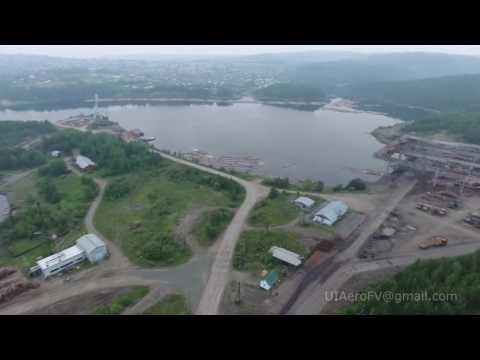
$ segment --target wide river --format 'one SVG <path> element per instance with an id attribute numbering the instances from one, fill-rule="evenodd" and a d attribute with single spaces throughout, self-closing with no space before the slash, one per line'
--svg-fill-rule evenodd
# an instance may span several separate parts
<path id="1" fill-rule="evenodd" d="M 235 104 L 231 106 L 202 105 L 156 106 L 112 106 L 100 110 L 126 129 L 141 128 L 147 136 L 156 138 L 155 144 L 158 148 L 184 152 L 197 148 L 215 155 L 232 155 L 243 156 L 250 155 L 258 158 L 265 164 L 255 172 L 261 175 L 289 177 L 293 180 L 309 178 L 323 181 L 329 184 L 345 183 L 354 177 L 362 177 L 368 180 L 376 179 L 362 173 L 359 169 L 383 170 L 384 166 L 383 162 L 373 158 L 373 153 L 383 146 L 369 133 L 379 126 L 387 126 L 395 124 L 397 120 L 382 115 L 367 113 L 352 113 L 321 110 L 310 112 L 257 104 Z M 0 120 L 42 120 L 57 121 L 74 115 L 91 113 L 91 109 L 85 108 L 54 111 L 12 111 L 8 110 L 0 112 Z"/>

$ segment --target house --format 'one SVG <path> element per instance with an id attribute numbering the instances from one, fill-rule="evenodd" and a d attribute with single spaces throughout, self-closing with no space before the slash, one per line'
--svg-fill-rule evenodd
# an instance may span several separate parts
<path id="1" fill-rule="evenodd" d="M 298 197 L 294 202 L 295 205 L 303 209 L 309 209 L 314 205 L 315 201 L 310 198 L 306 197 Z"/>
<path id="2" fill-rule="evenodd" d="M 270 250 L 270 252 L 274 258 L 278 259 L 289 264 L 297 267 L 301 264 L 304 258 L 298 254 L 297 254 L 286 249 L 275 246 L 273 246 Z"/>
<path id="3" fill-rule="evenodd" d="M 273 287 L 278 280 L 279 278 L 278 272 L 276 271 L 271 271 L 265 278 L 260 281 L 260 287 L 268 291 Z"/>
<path id="4" fill-rule="evenodd" d="M 78 239 L 76 243 L 78 247 L 84 251 L 86 257 L 92 264 L 97 263 L 105 258 L 107 254 L 107 249 L 105 243 L 94 234 L 87 234 Z"/>
<path id="5" fill-rule="evenodd" d="M 337 222 L 348 210 L 348 206 L 344 203 L 340 201 L 332 201 L 325 206 L 317 212 L 314 216 L 313 221 L 320 224 L 331 226 Z"/>
<path id="6" fill-rule="evenodd" d="M 57 150 L 53 150 L 55 151 L 51 151 L 51 153 L 50 153 L 52 157 L 59 157 L 61 154 L 61 152 Z"/>
<path id="7" fill-rule="evenodd" d="M 77 155 L 75 159 L 75 164 L 76 162 L 77 167 L 84 171 L 88 171 L 92 170 L 96 168 L 96 164 L 93 161 L 86 157 L 81 155 Z"/>

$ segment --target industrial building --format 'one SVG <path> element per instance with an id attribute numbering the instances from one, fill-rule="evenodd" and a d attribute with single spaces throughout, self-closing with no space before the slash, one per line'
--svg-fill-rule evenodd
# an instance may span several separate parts
<path id="1" fill-rule="evenodd" d="M 297 267 L 297 266 L 301 265 L 302 262 L 304 258 L 298 254 L 297 254 L 286 249 L 275 246 L 273 246 L 270 250 L 270 252 L 274 258 L 278 259 L 289 264 Z"/>
<path id="2" fill-rule="evenodd" d="M 77 240 L 77 246 L 85 252 L 87 258 L 92 264 L 97 263 L 103 259 L 106 256 L 107 250 L 105 243 L 101 240 L 94 234 L 88 234 L 83 236 Z"/>
<path id="3" fill-rule="evenodd" d="M 31 268 L 31 273 L 37 272 L 35 271 L 39 269 L 45 278 L 55 275 L 69 269 L 85 260 L 85 255 L 84 251 L 75 245 L 60 252 L 52 255 L 41 260 L 37 261 L 37 267 Z"/>
<path id="4" fill-rule="evenodd" d="M 46 278 L 53 276 L 71 268 L 87 259 L 93 264 L 97 263 L 102 260 L 107 256 L 107 249 L 105 243 L 93 234 L 87 234 L 78 239 L 75 245 L 43 259 L 37 261 L 37 265 L 30 269 L 30 275 L 42 274 Z"/>
<path id="5" fill-rule="evenodd" d="M 298 197 L 294 202 L 295 205 L 303 209 L 310 209 L 315 203 L 316 202 L 312 199 L 307 197 Z"/>
<path id="6" fill-rule="evenodd" d="M 334 225 L 343 215 L 345 215 L 348 210 L 348 206 L 344 203 L 340 201 L 332 201 L 315 213 L 314 218 L 313 216 L 313 221 L 320 224 L 330 226 Z"/>
<path id="7" fill-rule="evenodd" d="M 473 190 L 480 190 L 480 145 L 432 140 L 414 136 L 404 136 L 398 142 L 386 146 L 376 153 L 375 157 L 387 161 L 388 168 L 392 171 L 409 171 L 418 176 L 429 177 L 434 186 L 443 186 L 449 188 L 461 194 L 465 188 Z"/>
<path id="8" fill-rule="evenodd" d="M 80 155 L 79 155 L 75 157 L 75 162 L 78 168 L 84 171 L 88 171 L 92 170 L 96 168 L 96 164 L 91 160 L 87 157 Z"/>

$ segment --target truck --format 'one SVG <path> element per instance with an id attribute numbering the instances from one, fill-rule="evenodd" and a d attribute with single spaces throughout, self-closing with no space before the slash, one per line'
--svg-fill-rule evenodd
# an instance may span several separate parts
<path id="1" fill-rule="evenodd" d="M 432 206 L 428 204 L 422 203 L 417 203 L 416 208 L 420 210 L 425 212 L 429 212 L 432 208 Z"/>
<path id="2" fill-rule="evenodd" d="M 432 207 L 431 210 L 432 215 L 443 216 L 447 215 L 447 210 L 443 208 L 436 207 Z"/>
<path id="3" fill-rule="evenodd" d="M 424 240 L 418 241 L 418 245 L 420 249 L 424 250 L 428 249 L 432 247 L 442 247 L 447 245 L 448 243 L 448 239 L 442 236 L 434 236 L 432 237 Z"/>

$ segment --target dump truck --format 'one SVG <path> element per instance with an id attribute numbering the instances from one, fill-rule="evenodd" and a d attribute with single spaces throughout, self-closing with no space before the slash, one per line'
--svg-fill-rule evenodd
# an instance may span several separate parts
<path id="1" fill-rule="evenodd" d="M 419 248 L 424 250 L 433 247 L 442 247 L 447 245 L 448 243 L 448 239 L 442 236 L 435 236 L 428 239 L 420 241 L 418 243 Z"/>

